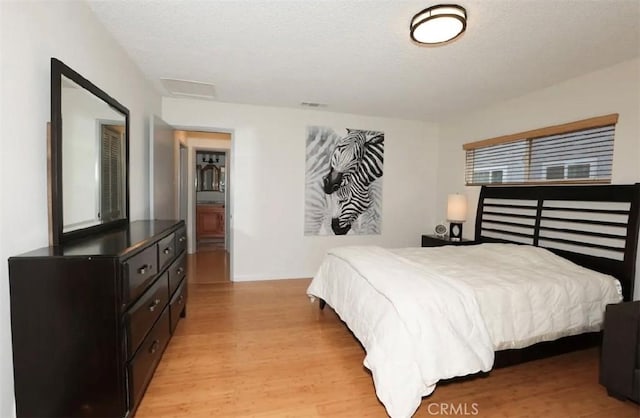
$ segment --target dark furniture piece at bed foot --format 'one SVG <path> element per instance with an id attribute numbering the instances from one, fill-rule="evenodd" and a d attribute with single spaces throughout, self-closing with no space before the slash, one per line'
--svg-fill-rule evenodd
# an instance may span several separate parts
<path id="1" fill-rule="evenodd" d="M 178 319 L 186 314 L 186 230 L 183 221 L 137 221 L 119 229 L 68 242 L 59 246 L 43 248 L 9 259 L 9 271 L 16 407 L 17 417 L 132 417 L 135 412 L 176 326 Z"/>
<path id="2" fill-rule="evenodd" d="M 437 247 L 449 245 L 459 246 L 462 245 L 472 245 L 477 243 L 473 240 L 463 238 L 459 241 L 452 241 L 448 235 L 443 236 L 431 235 L 421 235 L 421 247 Z"/>
<path id="3" fill-rule="evenodd" d="M 640 301 L 635 301 L 613 305 L 608 305 L 605 314 L 604 331 L 600 369 L 600 383 L 606 387 L 609 395 L 621 399 L 630 399 L 640 404 Z"/>
<path id="4" fill-rule="evenodd" d="M 563 337 L 556 340 L 537 343 L 530 346 L 518 349 L 508 349 L 495 352 L 494 369 L 499 368 L 506 367 L 526 362 L 563 354 L 578 350 L 596 347 L 602 342 L 602 332 L 592 332 L 571 336 Z"/>

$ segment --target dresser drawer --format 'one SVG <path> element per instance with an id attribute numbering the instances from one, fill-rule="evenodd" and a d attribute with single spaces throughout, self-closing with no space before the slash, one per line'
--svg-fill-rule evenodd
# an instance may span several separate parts
<path id="1" fill-rule="evenodd" d="M 169 309 L 166 308 L 143 342 L 135 356 L 130 362 L 128 367 L 130 398 L 131 399 L 130 410 L 139 403 L 141 397 L 149 382 L 167 344 L 170 337 L 170 332 Z"/>
<path id="2" fill-rule="evenodd" d="M 168 274 L 164 273 L 151 287 L 130 309 L 125 315 L 125 325 L 127 330 L 128 352 L 128 358 L 133 355 L 149 330 L 161 313 L 167 304 L 169 299 L 168 288 Z"/>
<path id="3" fill-rule="evenodd" d="M 180 282 L 186 275 L 186 253 L 183 253 L 171 266 L 169 269 L 169 294 L 171 295 L 174 293 Z"/>
<path id="4" fill-rule="evenodd" d="M 173 334 L 179 320 L 180 316 L 184 309 L 186 305 L 187 293 L 187 281 L 185 278 L 180 284 L 177 291 L 172 298 L 170 304 L 170 310 L 171 332 Z"/>
<path id="5" fill-rule="evenodd" d="M 157 246 L 153 245 L 143 251 L 125 261 L 124 266 L 125 278 L 123 301 L 125 305 L 136 299 L 139 295 L 143 293 L 158 271 L 158 263 Z"/>
<path id="6" fill-rule="evenodd" d="M 187 245 L 187 238 L 186 227 L 185 229 L 184 227 L 179 229 L 176 233 L 176 254 L 180 254 L 182 251 L 186 249 Z"/>
<path id="7" fill-rule="evenodd" d="M 164 268 L 174 257 L 176 253 L 175 250 L 175 233 L 173 233 L 158 242 L 158 254 L 160 269 Z"/>

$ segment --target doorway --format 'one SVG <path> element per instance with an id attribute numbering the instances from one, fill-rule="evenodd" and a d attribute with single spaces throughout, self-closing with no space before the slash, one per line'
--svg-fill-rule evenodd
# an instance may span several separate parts
<path id="1" fill-rule="evenodd" d="M 231 133 L 185 130 L 180 130 L 175 133 L 177 140 L 186 149 L 181 152 L 181 166 L 185 160 L 186 169 L 181 168 L 181 172 L 186 171 L 186 190 L 180 196 L 180 209 L 184 208 L 188 235 L 188 260 L 190 272 L 189 282 L 205 283 L 228 282 L 231 276 L 231 206 L 230 169 L 232 156 L 231 149 Z M 182 157 L 183 152 L 187 158 Z"/>
<path id="2" fill-rule="evenodd" d="M 225 194 L 226 184 L 226 152 L 196 149 L 195 165 L 196 209 L 196 252 L 226 249 L 225 214 L 226 198 Z"/>

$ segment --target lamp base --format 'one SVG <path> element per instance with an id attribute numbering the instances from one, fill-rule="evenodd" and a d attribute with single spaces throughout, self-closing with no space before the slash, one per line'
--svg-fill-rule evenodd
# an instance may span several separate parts
<path id="1" fill-rule="evenodd" d="M 462 237 L 462 223 L 458 223 L 452 222 L 451 221 L 449 230 L 450 238 L 451 241 L 461 241 Z"/>

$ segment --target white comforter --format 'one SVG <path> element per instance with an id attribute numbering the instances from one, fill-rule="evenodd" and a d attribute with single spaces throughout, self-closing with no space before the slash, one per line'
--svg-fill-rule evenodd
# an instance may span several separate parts
<path id="1" fill-rule="evenodd" d="M 619 283 L 613 278 L 582 268 L 547 251 L 536 247 L 507 244 L 483 244 L 478 246 L 402 249 L 389 251 L 378 247 L 342 247 L 330 251 L 308 289 L 308 294 L 326 300 L 347 324 L 363 345 L 367 353 L 363 364 L 372 372 L 377 395 L 391 417 L 410 417 L 419 406 L 422 397 L 433 391 L 438 380 L 489 370 L 493 365 L 493 350 L 523 347 L 539 341 L 600 329 L 605 305 L 621 301 Z"/>

